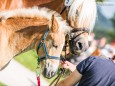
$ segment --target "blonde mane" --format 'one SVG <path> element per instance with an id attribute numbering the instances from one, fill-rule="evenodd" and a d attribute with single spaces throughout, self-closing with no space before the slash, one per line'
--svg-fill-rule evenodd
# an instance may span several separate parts
<path id="1" fill-rule="evenodd" d="M 50 27 L 52 23 L 51 24 L 52 16 L 53 15 L 55 15 L 55 17 L 59 25 L 59 30 L 63 30 L 61 29 L 65 28 L 65 34 L 72 29 L 68 24 L 68 23 L 65 22 L 67 21 L 64 21 L 60 14 L 55 11 L 49 9 L 44 7 L 44 8 L 37 7 L 33 7 L 31 8 L 22 8 L 13 10 L 5 11 L 1 11 L 0 14 L 0 20 L 3 21 L 8 20 L 6 19 L 15 17 L 30 18 L 36 18 L 40 17 L 43 18 L 47 18 L 49 21 L 49 27 Z"/>
<path id="2" fill-rule="evenodd" d="M 74 0 L 71 6 L 70 5 L 70 9 L 68 15 L 68 17 L 69 21 L 72 16 L 72 19 L 76 22 L 77 20 L 78 24 L 78 27 L 81 28 L 85 28 L 83 27 L 90 29 L 88 30 L 92 31 L 95 23 L 97 11 L 96 13 L 96 4 L 95 0 Z M 79 12 L 80 13 L 76 14 L 77 10 L 79 10 Z M 80 5 L 81 7 L 80 11 L 79 9 Z M 77 19 L 76 17 L 78 15 Z"/>

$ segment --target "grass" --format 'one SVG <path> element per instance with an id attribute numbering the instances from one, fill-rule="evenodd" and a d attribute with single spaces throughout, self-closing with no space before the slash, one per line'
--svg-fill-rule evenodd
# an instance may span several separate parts
<path id="1" fill-rule="evenodd" d="M 36 50 L 30 50 L 30 51 L 23 53 L 15 57 L 16 60 L 23 65 L 32 71 L 36 71 L 35 70 L 37 66 L 37 60 L 38 56 L 35 51 Z"/>
<path id="2" fill-rule="evenodd" d="M 0 82 L 0 86 L 8 86 L 4 84 L 5 83 Z"/>
<path id="3" fill-rule="evenodd" d="M 38 56 L 35 51 L 36 50 L 30 50 L 30 51 L 23 53 L 15 57 L 15 61 L 16 60 L 27 68 L 34 72 L 35 72 L 37 65 L 37 60 Z M 57 75 L 54 77 L 50 79 L 43 78 L 42 74 L 41 77 L 50 83 L 53 79 L 54 81 L 54 79 Z M 62 78 L 61 77 L 61 79 L 62 79 Z M 1 85 L 0 84 L 0 86 L 1 86 Z"/>

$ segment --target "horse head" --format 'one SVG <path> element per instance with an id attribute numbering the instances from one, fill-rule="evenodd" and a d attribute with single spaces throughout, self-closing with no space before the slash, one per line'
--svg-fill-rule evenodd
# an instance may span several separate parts
<path id="1" fill-rule="evenodd" d="M 74 29 L 75 30 L 71 32 L 70 37 L 71 37 L 70 44 L 70 49 L 73 54 L 78 54 L 83 52 L 87 50 L 89 46 L 88 39 L 88 37 L 95 23 L 96 15 L 96 4 L 95 0 L 73 0 L 69 6 L 67 6 L 68 16 L 68 18 L 67 19 L 71 27 L 72 26 Z"/>
<path id="2" fill-rule="evenodd" d="M 44 76 L 44 77 L 48 78 L 52 78 L 57 72 L 59 66 L 60 60 L 60 55 L 64 45 L 65 41 L 65 36 L 69 30 L 69 33 L 71 29 L 72 31 L 72 28 L 67 25 L 67 26 L 63 23 L 66 21 L 60 22 L 58 22 L 58 20 L 59 14 L 57 18 L 55 18 L 57 17 L 53 15 L 52 18 L 52 23 L 50 27 L 49 26 L 49 31 L 47 34 L 48 29 L 46 32 L 47 36 L 44 41 L 46 43 L 44 44 L 43 41 L 41 42 L 43 45 L 42 47 L 44 48 L 43 50 L 41 49 L 43 53 L 44 51 L 45 55 L 44 54 L 39 56 L 38 62 L 40 62 L 42 71 L 42 73 Z M 44 33 L 43 39 L 44 37 L 45 36 L 46 36 Z M 40 49 L 41 48 L 39 48 L 38 53 Z M 45 48 L 44 46 L 46 44 Z M 40 44 L 39 45 L 40 47 Z"/>
<path id="3" fill-rule="evenodd" d="M 2 52 L 0 56 L 0 62 L 3 62 L 1 63 L 0 64 L 0 68 L 2 68 L 16 55 L 23 52 L 24 50 L 37 49 L 39 65 L 41 66 L 42 73 L 44 77 L 48 78 L 52 78 L 56 73 L 57 72 L 60 60 L 60 55 L 64 45 L 65 41 L 65 35 L 69 33 L 72 29 L 62 18 L 57 12 L 50 10 L 46 8 L 29 8 L 27 9 L 20 9 L 1 12 L 0 17 L 1 18 L 0 25 L 0 32 L 3 34 L 0 34 L 1 40 L 0 41 L 0 52 Z M 43 28 L 38 26 L 44 25 L 48 27 Z M 4 38 L 6 39 L 2 40 Z M 6 47 L 7 49 L 7 50 L 5 49 Z M 6 54 L 7 52 L 7 56 Z"/>

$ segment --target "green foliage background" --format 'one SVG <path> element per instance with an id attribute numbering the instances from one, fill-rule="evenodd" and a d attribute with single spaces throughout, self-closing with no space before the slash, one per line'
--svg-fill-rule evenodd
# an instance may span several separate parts
<path id="1" fill-rule="evenodd" d="M 102 37 L 106 37 L 108 42 L 112 42 L 110 41 L 115 40 L 115 14 L 114 12 L 114 16 L 110 19 L 112 23 L 113 27 L 114 28 L 109 28 L 106 30 L 103 28 L 98 29 L 94 28 L 94 32 L 96 35 L 96 39 L 100 39 Z M 106 0 L 96 0 L 96 2 L 104 2 Z M 112 30 L 111 31 L 111 29 L 112 29 Z"/>

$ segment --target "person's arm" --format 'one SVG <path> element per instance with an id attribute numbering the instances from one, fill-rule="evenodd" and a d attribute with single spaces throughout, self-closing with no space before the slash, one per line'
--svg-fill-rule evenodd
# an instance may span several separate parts
<path id="1" fill-rule="evenodd" d="M 72 73 L 75 69 L 76 71 L 76 65 L 75 65 L 68 61 L 64 61 L 63 63 L 62 61 L 61 67 L 67 69 L 69 69 Z"/>
<path id="2" fill-rule="evenodd" d="M 69 76 L 63 80 L 59 82 L 56 86 L 73 86 L 77 84 L 80 80 L 82 76 L 77 70 L 77 69 L 73 71 L 70 76 Z"/>

